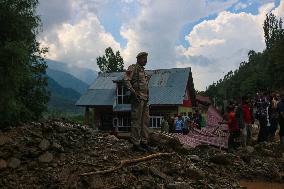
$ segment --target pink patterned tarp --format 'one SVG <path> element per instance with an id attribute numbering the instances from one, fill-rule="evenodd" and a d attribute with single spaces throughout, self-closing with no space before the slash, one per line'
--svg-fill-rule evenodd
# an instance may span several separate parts
<path id="1" fill-rule="evenodd" d="M 192 147 L 195 147 L 199 145 L 204 144 L 210 145 L 222 148 L 226 148 L 228 147 L 227 140 L 228 142 L 228 137 L 229 135 L 227 125 L 222 124 L 218 124 L 224 119 L 222 117 L 216 109 L 212 106 L 210 106 L 207 112 L 206 127 L 205 127 L 200 130 L 195 128 L 191 129 L 187 135 L 186 135 L 175 133 L 174 136 L 178 138 L 180 142 L 184 145 Z"/>

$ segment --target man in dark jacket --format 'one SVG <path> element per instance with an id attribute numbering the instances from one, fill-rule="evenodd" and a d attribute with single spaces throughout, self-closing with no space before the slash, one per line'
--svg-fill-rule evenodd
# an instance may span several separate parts
<path id="1" fill-rule="evenodd" d="M 270 104 L 267 95 L 262 93 L 258 95 L 258 98 L 256 102 L 257 110 L 256 114 L 256 118 L 259 120 L 260 128 L 258 136 L 258 142 L 260 142 L 267 141 L 268 139 L 269 132 L 268 128 L 269 122 L 268 108 Z"/>

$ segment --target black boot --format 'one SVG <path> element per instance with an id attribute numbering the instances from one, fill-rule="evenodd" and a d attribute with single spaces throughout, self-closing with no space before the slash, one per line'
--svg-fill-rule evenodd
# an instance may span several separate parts
<path id="1" fill-rule="evenodd" d="M 137 145 L 133 144 L 132 149 L 133 151 L 140 152 L 149 152 L 147 150 L 140 145 Z"/>
<path id="2" fill-rule="evenodd" d="M 149 146 L 150 145 L 144 144 L 140 144 L 140 146 L 148 152 L 154 152 L 158 149 L 157 148 Z"/>

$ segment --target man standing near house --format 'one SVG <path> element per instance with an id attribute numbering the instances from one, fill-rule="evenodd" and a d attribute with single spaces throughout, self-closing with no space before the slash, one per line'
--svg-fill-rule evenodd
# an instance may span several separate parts
<path id="1" fill-rule="evenodd" d="M 126 87 L 130 90 L 131 94 L 130 103 L 131 101 L 131 131 L 130 140 L 133 144 L 133 150 L 138 151 L 142 151 L 144 152 L 153 150 L 148 145 L 148 136 L 149 114 L 149 108 L 148 104 L 149 96 L 149 91 L 148 84 L 150 77 L 146 73 L 144 68 L 147 63 L 147 59 L 148 53 L 144 52 L 140 52 L 137 56 L 137 63 L 129 66 L 124 76 L 124 80 Z"/>

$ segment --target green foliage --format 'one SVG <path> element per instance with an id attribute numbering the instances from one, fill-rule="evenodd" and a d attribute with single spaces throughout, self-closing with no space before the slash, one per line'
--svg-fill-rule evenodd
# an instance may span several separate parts
<path id="1" fill-rule="evenodd" d="M 196 106 L 196 96 L 197 92 L 195 91 L 194 86 L 192 75 L 193 74 L 190 74 L 188 84 L 189 82 L 189 88 L 191 89 L 190 92 L 191 102 L 193 102 L 193 104 L 191 105 Z"/>
<path id="2" fill-rule="evenodd" d="M 73 122 L 82 125 L 84 121 L 84 117 L 83 113 L 74 113 L 63 111 L 56 109 L 50 109 L 50 110 L 44 113 L 43 118 L 48 120 L 53 119 L 58 119 L 65 120 L 69 122 Z"/>
<path id="3" fill-rule="evenodd" d="M 205 94 L 213 98 L 218 106 L 222 105 L 224 99 L 228 100 L 245 95 L 256 94 L 254 93 L 260 90 L 277 90 L 283 88 L 284 78 L 284 36 L 284 31 L 282 28 L 282 19 L 277 19 L 273 14 L 269 14 L 264 22 L 264 26 L 263 26 L 266 45 L 266 49 L 262 53 L 253 51 L 248 52 L 248 62 L 242 62 L 237 70 L 228 72 L 225 76 L 216 83 L 214 83 L 208 87 Z"/>
<path id="4" fill-rule="evenodd" d="M 278 20 L 274 14 L 271 13 L 266 15 L 266 19 L 264 22 L 263 28 L 264 32 L 265 41 L 267 49 L 271 49 L 276 42 L 277 44 L 277 41 L 281 40 L 281 39 L 283 36 L 283 31 L 282 27 L 283 21 L 281 17 L 279 20 Z"/>
<path id="5" fill-rule="evenodd" d="M 124 63 L 119 51 L 117 51 L 114 55 L 114 53 L 111 47 L 109 47 L 105 49 L 105 55 L 102 56 L 97 58 L 97 64 L 102 72 L 104 73 L 115 72 L 123 71 L 124 67 Z"/>
<path id="6" fill-rule="evenodd" d="M 42 113 L 46 108 L 46 104 L 48 101 L 47 80 L 44 74 L 46 69 L 46 65 L 44 61 L 41 57 L 46 51 L 46 49 L 41 49 L 36 39 L 39 29 L 40 21 L 39 17 L 35 15 L 36 8 L 38 4 L 38 0 L 0 0 L 0 64 L 1 62 L 0 71 L 1 78 L 0 83 L 0 125 L 4 126 L 8 124 L 14 124 L 21 122 L 38 119 L 41 117 Z"/>
<path id="7" fill-rule="evenodd" d="M 269 73 L 271 74 L 273 81 L 272 85 L 274 89 L 275 88 L 280 87 L 284 87 L 284 46 L 284 34 L 282 34 L 282 39 L 281 39 L 276 42 L 275 43 L 269 51 L 270 64 L 269 67 Z"/>

